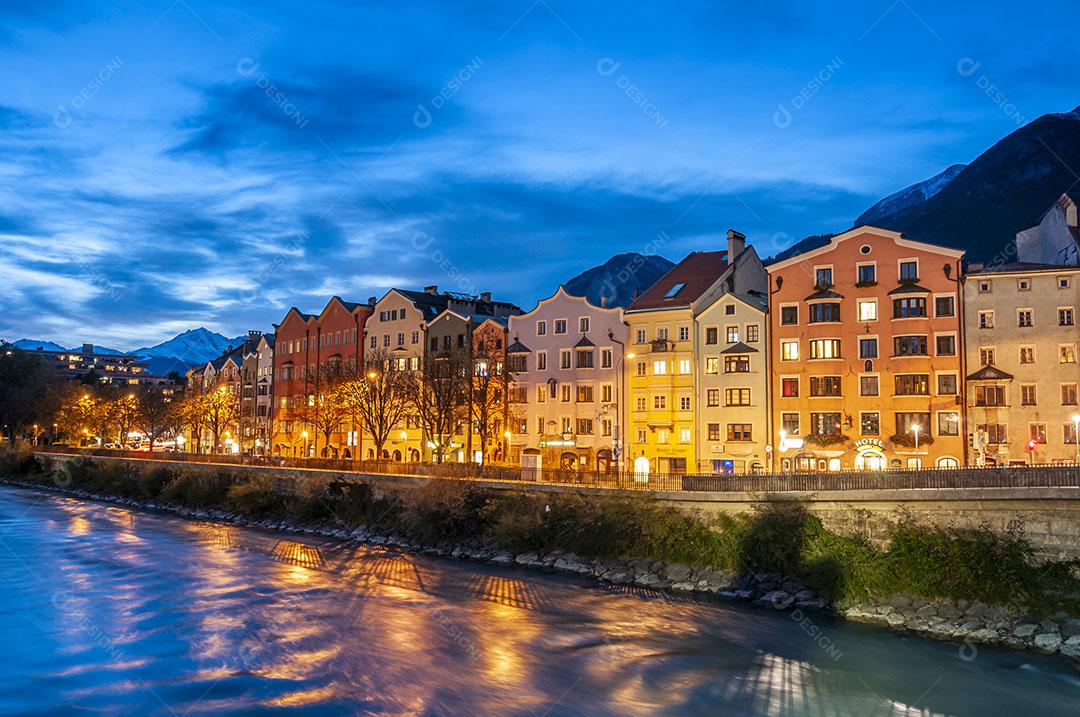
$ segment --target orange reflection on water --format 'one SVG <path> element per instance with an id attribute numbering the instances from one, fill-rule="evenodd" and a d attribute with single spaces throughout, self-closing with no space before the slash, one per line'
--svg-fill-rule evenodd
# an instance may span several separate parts
<path id="1" fill-rule="evenodd" d="M 89 534 L 91 529 L 91 524 L 86 518 L 80 515 L 75 515 L 71 517 L 68 526 L 68 533 L 73 536 L 84 536 Z"/>
<path id="2" fill-rule="evenodd" d="M 281 707 L 298 707 L 317 704 L 332 699 L 338 695 L 338 691 L 331 685 L 308 689 L 285 694 L 261 703 L 266 706 Z"/>

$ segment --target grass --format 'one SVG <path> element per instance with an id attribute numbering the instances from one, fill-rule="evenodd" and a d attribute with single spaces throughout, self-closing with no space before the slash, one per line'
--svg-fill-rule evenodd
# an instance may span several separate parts
<path id="1" fill-rule="evenodd" d="M 899 591 L 927 598 L 959 598 L 1022 607 L 1041 615 L 1061 609 L 1080 615 L 1074 595 L 1080 594 L 1080 561 L 1039 562 L 1019 525 L 1000 535 L 988 527 L 970 528 L 927 527 L 901 514 L 891 526 L 886 549 L 872 546 L 866 539 L 832 532 L 798 503 L 763 503 L 750 513 L 714 518 L 687 514 L 648 498 L 497 491 L 462 482 L 437 479 L 419 487 L 381 487 L 321 479 L 303 481 L 213 473 L 95 461 L 73 462 L 62 474 L 44 475 L 33 456 L 0 450 L 0 473 L 104 494 L 164 501 L 183 506 L 221 509 L 257 519 L 276 518 L 303 523 L 329 523 L 403 535 L 419 544 L 432 545 L 477 541 L 516 553 L 564 551 L 591 558 L 641 558 L 750 573 L 767 572 L 791 576 L 841 602 L 864 601 Z"/>

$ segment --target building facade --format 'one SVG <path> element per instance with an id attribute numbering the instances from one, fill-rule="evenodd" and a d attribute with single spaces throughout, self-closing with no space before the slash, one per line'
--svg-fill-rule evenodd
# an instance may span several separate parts
<path id="1" fill-rule="evenodd" d="M 99 352 L 93 344 L 84 343 L 81 350 L 61 351 L 50 351 L 39 349 L 27 352 L 44 357 L 57 374 L 67 380 L 78 379 L 91 381 L 98 384 L 123 386 L 152 385 L 166 387 L 173 385 L 173 380 L 167 377 L 150 375 L 147 364 L 134 356 L 104 352 Z"/>
<path id="2" fill-rule="evenodd" d="M 1076 320 L 1080 305 L 1080 267 L 1036 264 L 1012 264 L 991 268 L 973 267 L 965 281 L 965 322 L 967 326 L 967 375 L 966 402 L 973 463 L 977 465 L 1022 465 L 1030 463 L 1063 463 L 1077 460 L 1077 427 L 1080 411 L 1078 403 L 1080 331 Z"/>
<path id="3" fill-rule="evenodd" d="M 624 370 L 627 336 L 622 309 L 597 307 L 583 297 L 569 295 L 561 285 L 553 296 L 541 300 L 530 312 L 509 318 L 507 359 L 512 380 L 511 394 L 513 402 L 509 455 L 510 462 L 520 463 L 522 454 L 540 455 L 542 467 L 606 471 L 615 469 L 619 462 L 622 421 L 621 403 L 626 394 Z"/>
<path id="4" fill-rule="evenodd" d="M 1017 261 L 1026 264 L 1046 264 L 1064 266 L 1076 266 L 1080 264 L 1080 212 L 1076 201 L 1067 194 L 1062 194 L 1052 207 L 1043 214 L 1038 225 L 1016 234 Z"/>
<path id="5" fill-rule="evenodd" d="M 871 227 L 859 227 L 832 238 L 826 245 L 769 265 L 769 349 L 771 356 L 771 439 L 776 470 L 878 469 L 908 467 L 955 467 L 964 464 L 966 441 L 962 424 L 963 336 L 962 329 L 961 252 L 904 238 L 900 233 Z"/>

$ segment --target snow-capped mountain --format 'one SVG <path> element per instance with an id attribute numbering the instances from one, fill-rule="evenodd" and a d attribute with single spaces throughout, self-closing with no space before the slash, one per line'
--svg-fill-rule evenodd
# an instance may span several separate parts
<path id="1" fill-rule="evenodd" d="M 183 374 L 187 369 L 195 365 L 202 364 L 220 355 L 231 346 L 238 346 L 246 337 L 229 338 L 221 334 L 200 327 L 182 333 L 171 339 L 153 346 L 136 349 L 129 353 L 147 362 L 150 372 L 155 375 L 166 375 L 173 371 Z"/>
<path id="2" fill-rule="evenodd" d="M 12 347 L 26 351 L 34 351 L 38 350 L 49 351 L 66 351 L 66 348 L 55 343 L 48 341 L 37 340 L 24 338 L 16 341 L 12 343 Z"/>
<path id="3" fill-rule="evenodd" d="M 962 164 L 954 164 L 942 172 L 926 180 L 917 183 L 888 196 L 876 203 L 855 220 L 855 226 L 868 225 L 876 225 L 898 214 L 914 204 L 923 202 L 937 194 L 959 174 L 968 165 Z"/>

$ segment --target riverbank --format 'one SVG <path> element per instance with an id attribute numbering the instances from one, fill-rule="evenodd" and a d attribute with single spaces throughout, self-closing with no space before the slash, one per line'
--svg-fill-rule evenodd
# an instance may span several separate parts
<path id="1" fill-rule="evenodd" d="M 102 499 L 127 507 L 168 512 L 182 517 L 385 546 L 435 556 L 574 573 L 614 584 L 706 593 L 786 611 L 831 610 L 846 618 L 937 639 L 1029 649 L 1080 661 L 1080 620 L 1075 619 L 1076 565 L 1062 563 L 1034 564 L 1021 533 L 1008 536 L 924 528 L 899 518 L 888 551 L 876 549 L 857 537 L 832 534 L 796 505 L 769 505 L 751 515 L 705 522 L 639 499 L 585 500 L 578 496 L 539 496 L 525 492 L 495 495 L 450 481 L 436 481 L 399 492 L 357 483 L 308 481 L 300 485 L 222 475 L 214 479 L 171 471 L 110 468 L 89 462 L 67 467 L 62 474 L 44 475 L 27 463 L 15 484 L 57 490 L 84 499 Z"/>

